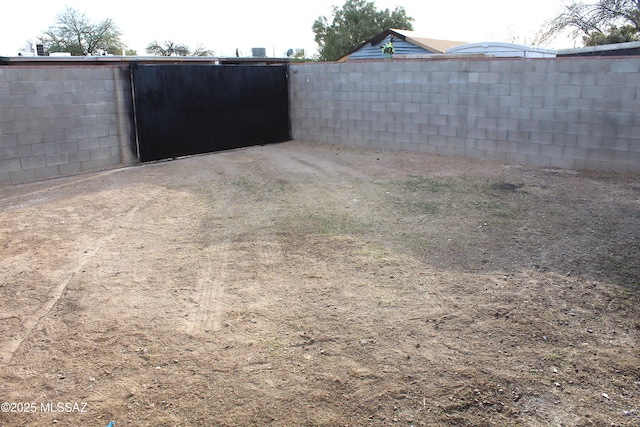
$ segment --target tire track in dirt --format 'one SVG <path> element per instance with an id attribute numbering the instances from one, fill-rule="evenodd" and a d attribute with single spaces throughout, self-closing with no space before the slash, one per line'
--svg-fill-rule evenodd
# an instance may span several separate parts
<path id="1" fill-rule="evenodd" d="M 275 166 L 284 176 L 288 176 L 293 173 L 302 175 L 308 178 L 333 179 L 339 177 L 351 177 L 364 180 L 371 179 L 369 175 L 353 168 L 342 164 L 335 159 L 325 160 L 307 156 L 303 157 L 302 155 L 276 156 L 272 155 L 269 157 L 266 156 L 270 164 Z"/>
<path id="2" fill-rule="evenodd" d="M 196 306 L 195 313 L 193 319 L 188 329 L 190 333 L 195 334 L 206 333 L 212 331 L 217 331 L 221 329 L 222 309 L 222 299 L 224 291 L 224 284 L 228 275 L 228 268 L 231 250 L 230 245 L 223 245 L 217 248 L 211 247 L 206 248 L 206 257 L 204 261 L 205 265 L 200 265 L 199 274 L 197 280 L 197 287 L 194 299 Z"/>
<path id="3" fill-rule="evenodd" d="M 43 193 L 50 193 L 54 190 L 75 186 L 81 183 L 94 182 L 98 179 L 129 169 L 127 168 L 120 168 L 106 171 L 93 174 L 83 175 L 79 177 L 60 178 L 61 183 L 57 185 L 46 185 L 51 181 L 39 181 L 32 183 L 28 183 L 21 185 L 17 185 L 14 187 L 5 187 L 11 191 L 17 191 L 27 189 L 31 187 L 37 187 L 43 185 L 43 188 L 34 190 L 27 192 L 20 192 L 17 194 L 0 198 L 0 208 L 13 209 L 26 207 L 45 202 L 49 200 L 47 196 L 33 199 L 33 196 Z M 14 205 L 11 201 L 24 200 L 28 200 Z"/>
<path id="4" fill-rule="evenodd" d="M 65 290 L 69 284 L 85 266 L 99 251 L 106 242 L 112 240 L 116 234 L 110 234 L 100 239 L 90 248 L 85 251 L 85 255 L 81 261 L 71 272 L 67 277 L 54 288 L 47 302 L 32 314 L 33 315 L 24 322 L 24 328 L 25 332 L 23 336 L 15 339 L 7 344 L 4 348 L 0 349 L 0 360 L 4 360 L 7 364 L 11 362 L 15 353 L 26 339 L 30 336 L 33 331 L 50 312 L 56 305 L 61 298 Z"/>
<path id="5" fill-rule="evenodd" d="M 148 201 L 152 199 L 161 191 L 157 190 L 152 192 L 142 201 L 126 213 L 125 218 L 124 225 L 121 229 L 100 238 L 90 247 L 84 250 L 82 258 L 78 264 L 74 267 L 58 285 L 54 287 L 47 301 L 28 318 L 24 321 L 23 328 L 25 332 L 22 336 L 15 339 L 9 342 L 2 348 L 0 348 L 0 362 L 4 362 L 6 365 L 10 364 L 15 354 L 23 343 L 33 332 L 57 305 L 69 285 L 91 260 L 95 258 L 106 243 L 113 240 L 119 233 L 127 229 L 133 222 L 137 213 Z M 118 219 L 114 219 L 114 223 L 119 223 Z"/>

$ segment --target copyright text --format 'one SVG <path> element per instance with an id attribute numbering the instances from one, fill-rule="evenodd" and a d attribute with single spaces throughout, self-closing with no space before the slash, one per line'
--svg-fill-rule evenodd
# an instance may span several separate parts
<path id="1" fill-rule="evenodd" d="M 0 411 L 4 413 L 34 413 L 38 412 L 47 413 L 84 413 L 88 412 L 87 407 L 87 403 L 83 402 L 4 402 L 0 404 Z"/>

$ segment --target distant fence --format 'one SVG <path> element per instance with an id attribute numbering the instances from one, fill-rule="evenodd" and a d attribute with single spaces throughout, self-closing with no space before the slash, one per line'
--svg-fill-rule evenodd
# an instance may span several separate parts
<path id="1" fill-rule="evenodd" d="M 592 58 L 527 59 L 462 59 L 400 60 L 297 64 L 291 66 L 290 94 L 292 131 L 294 139 L 334 143 L 367 148 L 424 152 L 470 157 L 556 168 L 601 170 L 640 173 L 640 58 Z"/>

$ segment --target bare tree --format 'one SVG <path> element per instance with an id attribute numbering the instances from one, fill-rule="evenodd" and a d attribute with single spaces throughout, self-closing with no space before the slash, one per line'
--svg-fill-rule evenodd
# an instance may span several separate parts
<path id="1" fill-rule="evenodd" d="M 588 3 L 574 0 L 564 5 L 564 9 L 559 15 L 545 23 L 542 34 L 542 42 L 548 42 L 561 33 L 568 31 L 570 36 L 574 38 L 582 37 L 585 42 L 589 39 L 593 39 L 595 35 L 604 34 L 620 25 L 631 28 L 636 34 L 640 32 L 640 0 L 600 0 Z"/>
<path id="2" fill-rule="evenodd" d="M 46 29 L 38 40 L 44 45 L 46 50 L 50 52 L 54 51 L 69 52 L 73 55 L 99 54 L 99 51 L 116 54 L 121 53 L 125 47 L 120 39 L 121 33 L 113 20 L 109 18 L 97 23 L 91 22 L 84 13 L 68 6 L 64 11 L 57 15 L 55 24 Z"/>
<path id="3" fill-rule="evenodd" d="M 206 49 L 204 46 L 198 45 L 195 50 L 190 54 L 193 56 L 214 56 L 215 54 L 216 53 L 212 50 Z"/>
<path id="4" fill-rule="evenodd" d="M 162 45 L 155 40 L 146 47 L 146 52 L 153 55 L 162 56 L 186 56 L 190 55 L 190 51 L 188 46 L 181 44 L 177 44 L 170 40 L 165 41 Z"/>

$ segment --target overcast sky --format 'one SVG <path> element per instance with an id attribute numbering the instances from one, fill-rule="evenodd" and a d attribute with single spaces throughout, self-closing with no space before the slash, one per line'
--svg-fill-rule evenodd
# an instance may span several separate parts
<path id="1" fill-rule="evenodd" d="M 122 32 L 122 39 L 129 47 L 144 55 L 146 46 L 155 39 L 161 42 L 168 40 L 187 45 L 193 50 L 199 45 L 214 51 L 216 56 L 233 56 L 237 47 L 243 56 L 250 56 L 252 47 L 265 47 L 268 56 L 283 56 L 288 48 L 302 48 L 309 52 L 315 52 L 317 48 L 311 26 L 320 15 L 331 19 L 332 6 L 342 7 L 344 0 L 251 0 L 234 0 L 207 2 L 188 0 L 161 2 L 122 0 L 97 1 L 77 0 L 5 0 L 2 9 L 3 20 L 0 26 L 0 56 L 14 56 L 27 40 L 33 40 L 55 22 L 55 18 L 67 5 L 84 13 L 94 22 L 109 18 L 113 19 Z M 541 0 L 526 2 L 515 0 L 459 0 L 455 1 L 427 0 L 375 0 L 378 9 L 393 9 L 399 5 L 404 7 L 408 15 L 414 18 L 414 29 L 423 37 L 471 42 L 494 41 L 509 41 L 516 36 L 519 43 L 529 42 L 544 21 L 558 14 L 563 0 Z M 563 38 L 545 47 L 562 48 L 574 47 L 574 43 Z"/>

